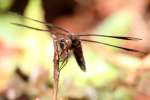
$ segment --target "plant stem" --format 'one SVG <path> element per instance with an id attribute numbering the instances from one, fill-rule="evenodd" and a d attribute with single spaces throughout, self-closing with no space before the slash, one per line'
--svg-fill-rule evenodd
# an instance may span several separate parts
<path id="1" fill-rule="evenodd" d="M 54 74 L 53 78 L 54 76 L 53 87 L 54 85 L 53 90 L 53 99 L 51 100 L 57 100 L 58 89 L 59 81 L 59 61 L 58 63 L 59 58 L 58 55 L 59 57 L 58 52 L 57 39 L 53 38 L 54 40 L 53 39 L 54 47 L 54 60 L 53 58 L 54 62 L 54 69 L 53 76 Z"/>

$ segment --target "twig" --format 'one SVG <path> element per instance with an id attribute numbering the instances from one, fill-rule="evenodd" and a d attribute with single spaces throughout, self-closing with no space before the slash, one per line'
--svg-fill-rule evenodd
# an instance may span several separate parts
<path id="1" fill-rule="evenodd" d="M 57 100 L 58 87 L 59 81 L 59 63 L 58 59 L 59 61 L 58 55 L 58 51 L 57 40 L 55 36 L 54 36 L 53 40 L 54 46 L 54 60 L 53 58 L 54 62 L 54 69 L 53 76 L 54 74 L 53 78 L 54 76 L 53 87 L 54 85 L 53 92 L 53 99 L 51 100 Z"/>

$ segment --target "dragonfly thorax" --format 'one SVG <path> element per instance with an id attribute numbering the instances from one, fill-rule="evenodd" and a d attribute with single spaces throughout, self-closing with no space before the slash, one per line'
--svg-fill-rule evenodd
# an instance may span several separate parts
<path id="1" fill-rule="evenodd" d="M 77 38 L 74 38 L 72 41 L 72 48 L 76 48 L 81 45 L 81 41 Z"/>

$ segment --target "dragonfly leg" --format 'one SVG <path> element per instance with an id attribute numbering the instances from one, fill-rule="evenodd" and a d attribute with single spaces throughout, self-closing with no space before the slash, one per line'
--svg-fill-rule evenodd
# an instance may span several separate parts
<path id="1" fill-rule="evenodd" d="M 59 71 L 61 71 L 65 66 L 68 62 L 68 60 L 70 56 L 69 53 L 62 62 L 61 66 L 59 67 Z"/>

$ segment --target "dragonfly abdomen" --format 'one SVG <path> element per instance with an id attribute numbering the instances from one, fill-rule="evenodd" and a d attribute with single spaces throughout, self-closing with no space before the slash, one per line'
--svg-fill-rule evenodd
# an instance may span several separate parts
<path id="1" fill-rule="evenodd" d="M 72 41 L 72 45 L 73 53 L 78 64 L 82 71 L 86 71 L 86 67 L 84 58 L 82 49 L 81 42 L 79 39 L 73 39 Z"/>

